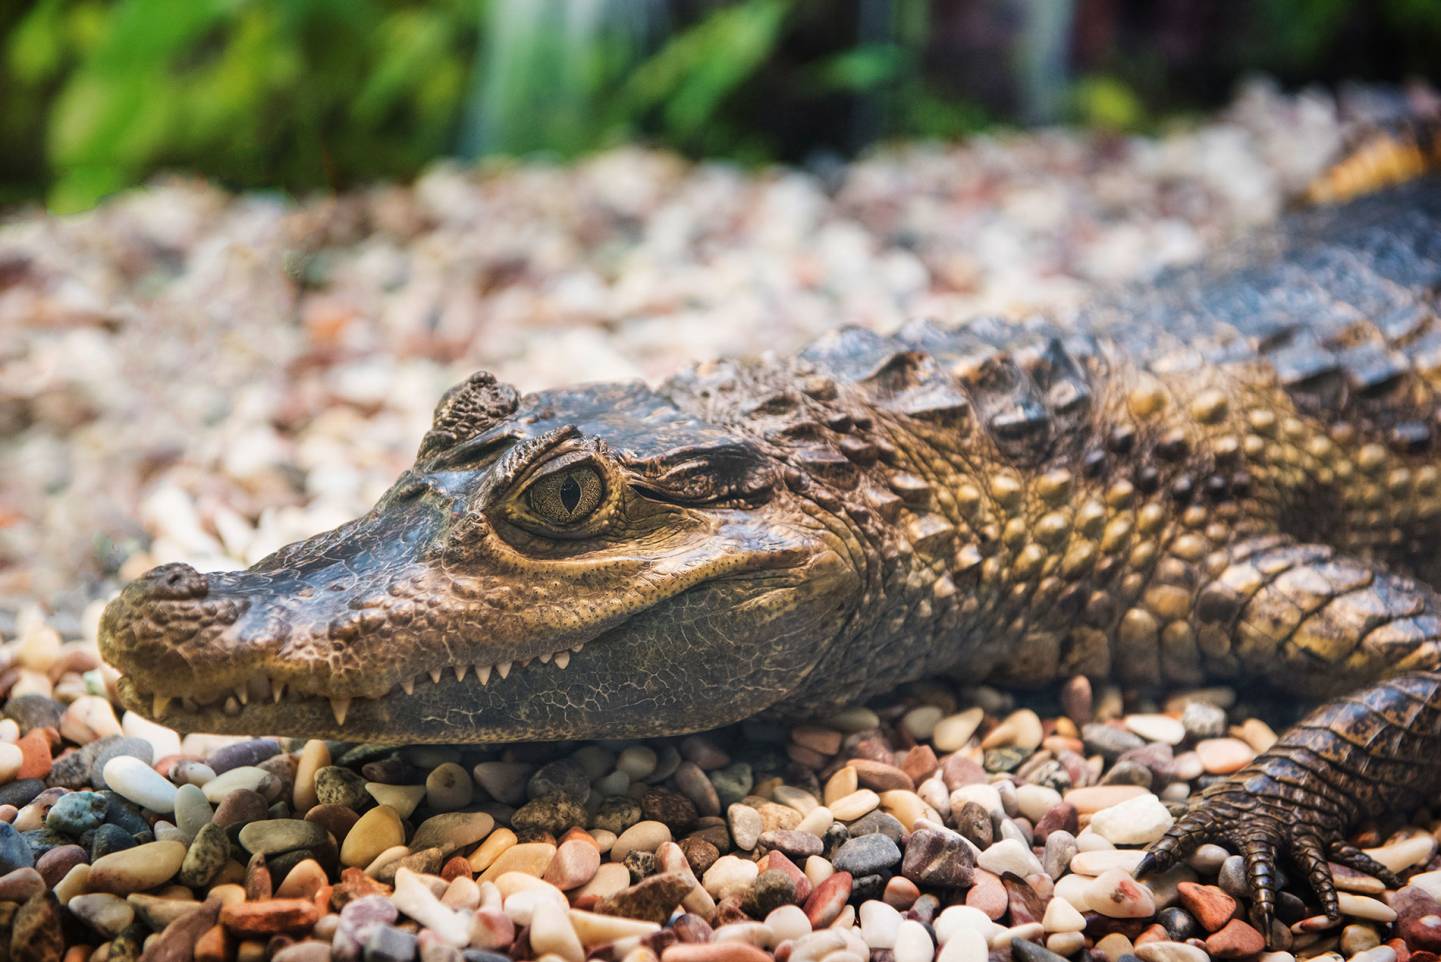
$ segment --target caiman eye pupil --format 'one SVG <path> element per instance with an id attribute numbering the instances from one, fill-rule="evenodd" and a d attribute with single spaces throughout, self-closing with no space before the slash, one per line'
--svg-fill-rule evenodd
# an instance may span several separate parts
<path id="1" fill-rule="evenodd" d="M 559 495 L 566 512 L 573 514 L 581 499 L 582 495 L 581 485 L 575 480 L 574 475 L 568 475 L 560 487 Z"/>
<path id="2" fill-rule="evenodd" d="M 555 525 L 569 525 L 587 518 L 600 506 L 604 492 L 604 485 L 600 474 L 591 464 L 581 463 L 540 478 L 530 488 L 526 496 L 532 513 L 540 519 Z"/>

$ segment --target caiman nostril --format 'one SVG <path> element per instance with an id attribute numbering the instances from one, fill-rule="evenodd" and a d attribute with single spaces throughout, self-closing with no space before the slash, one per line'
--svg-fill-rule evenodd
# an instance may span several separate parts
<path id="1" fill-rule="evenodd" d="M 181 601 L 203 599 L 208 591 L 208 580 L 206 575 L 183 563 L 171 563 L 154 568 L 143 577 L 141 583 L 147 595 L 156 599 Z"/>

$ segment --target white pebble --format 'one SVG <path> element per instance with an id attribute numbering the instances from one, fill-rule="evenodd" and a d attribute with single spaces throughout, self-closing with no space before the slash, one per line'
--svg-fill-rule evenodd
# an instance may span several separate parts
<path id="1" fill-rule="evenodd" d="M 1083 915 L 1065 899 L 1053 897 L 1047 905 L 1042 921 L 1043 929 L 1049 933 L 1081 933 L 1086 927 L 1086 921 Z"/>
<path id="2" fill-rule="evenodd" d="M 1341 915 L 1373 921 L 1390 922 L 1396 919 L 1397 913 L 1386 904 L 1376 899 L 1343 891 L 1338 893 L 1338 902 Z"/>
<path id="3" fill-rule="evenodd" d="M 150 811 L 165 814 L 173 813 L 177 791 L 176 787 L 142 760 L 132 756 L 116 756 L 107 761 L 102 774 L 107 785 L 124 798 Z"/>
<path id="4" fill-rule="evenodd" d="M 988 947 L 986 938 L 977 929 L 963 928 L 954 932 L 949 939 L 945 940 L 942 948 L 937 958 L 937 962 L 986 962 L 988 955 Z"/>
<path id="5" fill-rule="evenodd" d="M 1169 811 L 1154 794 L 1146 794 L 1109 807 L 1093 814 L 1089 826 L 1091 830 L 1117 845 L 1147 845 L 1161 838 L 1174 823 L 1174 818 Z"/>
<path id="6" fill-rule="evenodd" d="M 873 949 L 894 949 L 902 919 L 900 912 L 890 905 L 882 901 L 872 899 L 862 903 L 859 910 L 860 927 L 866 943 Z"/>
<path id="7" fill-rule="evenodd" d="M 1011 872 L 1021 877 L 1044 872 L 1040 862 L 1028 847 L 1021 841 L 1008 837 L 994 843 L 982 852 L 978 859 L 978 864 L 983 868 L 999 876 Z"/>
<path id="8" fill-rule="evenodd" d="M 929 933 L 924 925 L 917 921 L 908 919 L 901 922 L 896 933 L 893 953 L 895 962 L 932 962 L 934 947 Z"/>
<path id="9" fill-rule="evenodd" d="M 797 905 L 784 905 L 769 912 L 763 923 L 774 935 L 777 942 L 798 939 L 811 931 L 811 924 L 803 909 Z"/>
<path id="10" fill-rule="evenodd" d="M 1124 722 L 1126 727 L 1135 734 L 1150 742 L 1158 742 L 1173 746 L 1180 744 L 1186 738 L 1186 731 L 1180 720 L 1165 714 L 1133 714 L 1125 717 Z"/>
<path id="11" fill-rule="evenodd" d="M 1365 849 L 1365 853 L 1393 872 L 1399 873 L 1412 866 L 1427 863 L 1435 853 L 1437 848 L 1437 840 L 1429 834 L 1418 834 L 1381 847 Z"/>
<path id="12" fill-rule="evenodd" d="M 470 944 L 470 914 L 458 912 L 443 904 L 420 875 L 406 868 L 399 868 L 396 873 L 394 890 L 390 899 L 399 910 L 431 931 L 446 944 L 459 948 Z"/>
<path id="13" fill-rule="evenodd" d="M 961 931 L 975 931 L 986 941 L 1001 928 L 981 910 L 972 906 L 954 905 L 944 909 L 936 919 L 934 926 L 938 940 L 943 946 L 947 944 Z"/>
<path id="14" fill-rule="evenodd" d="M 939 707 L 931 705 L 923 705 L 912 709 L 902 716 L 901 724 L 915 739 L 923 741 L 931 738 L 944 714 L 943 710 Z"/>
<path id="15" fill-rule="evenodd" d="M 984 710 L 978 706 L 947 716 L 936 722 L 932 731 L 932 739 L 935 749 L 942 753 L 954 752 L 966 746 L 984 719 Z"/>

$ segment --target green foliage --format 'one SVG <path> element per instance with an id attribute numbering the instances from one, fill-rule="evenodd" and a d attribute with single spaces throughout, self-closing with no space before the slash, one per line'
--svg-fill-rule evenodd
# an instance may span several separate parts
<path id="1" fill-rule="evenodd" d="M 837 0 L 35 0 L 0 5 L 0 203 L 42 194 L 55 211 L 77 210 L 164 169 L 194 170 L 234 187 L 300 191 L 412 176 L 435 156 L 543 153 L 568 158 L 624 140 L 643 138 L 693 154 L 760 162 L 802 158 L 814 149 L 853 150 L 884 137 L 955 138 L 993 122 L 964 81 L 1011 90 L 987 90 L 991 109 L 1016 112 L 1015 91 L 1026 83 L 1049 94 L 1067 69 L 1063 44 L 1046 46 L 1028 82 L 1002 26 L 990 51 L 958 63 L 954 19 L 932 23 L 944 8 L 929 0 L 895 0 L 883 5 Z M 1191 64 L 1176 70 L 1144 34 L 1151 7 L 1111 11 L 1114 47 L 1077 66 L 1064 96 L 1072 120 L 1124 131 L 1152 125 L 1165 112 L 1197 106 L 1194 92 L 1209 82 L 1214 103 L 1242 71 L 1266 70 L 1294 80 L 1376 74 L 1392 80 L 1411 71 L 1436 78 L 1434 50 L 1441 49 L 1441 0 L 1259 0 L 1225 6 L 1214 35 L 1194 38 Z M 1205 81 L 1187 93 L 1175 79 L 1200 73 Z M 1019 10 L 1035 12 L 1051 0 L 1012 0 Z"/>
<path id="2" fill-rule="evenodd" d="M 5 101 L 25 102 L 58 80 L 43 124 L 44 159 L 50 174 L 47 202 L 58 211 L 80 209 L 162 167 L 194 167 L 239 186 L 283 186 L 298 189 L 346 183 L 355 176 L 404 176 L 449 147 L 475 33 L 473 0 L 405 4 L 372 0 L 289 0 L 285 4 L 234 0 L 122 0 L 107 5 L 90 0 L 41 0 L 13 31 L 4 52 L 6 70 L 20 89 Z"/>

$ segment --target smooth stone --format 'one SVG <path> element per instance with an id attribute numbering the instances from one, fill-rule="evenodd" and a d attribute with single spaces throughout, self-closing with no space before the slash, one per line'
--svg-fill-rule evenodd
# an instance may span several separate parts
<path id="1" fill-rule="evenodd" d="M 90 866 L 88 886 L 92 891 L 122 894 L 144 891 L 159 886 L 176 875 L 186 855 L 187 847 L 182 843 L 171 841 L 155 841 L 106 855 L 94 861 Z"/>
<path id="2" fill-rule="evenodd" d="M 976 858 L 973 848 L 958 834 L 930 829 L 918 829 L 907 839 L 901 870 L 902 876 L 919 884 L 941 887 L 960 887 L 970 884 L 973 877 Z"/>
<path id="3" fill-rule="evenodd" d="M 213 809 L 200 788 L 192 784 L 186 784 L 179 787 L 175 796 L 174 807 L 175 823 L 182 835 L 189 839 L 193 839 L 203 825 L 208 824 L 213 817 Z"/>
<path id="4" fill-rule="evenodd" d="M 474 785 L 470 774 L 460 765 L 454 762 L 446 762 L 433 769 L 426 778 L 425 785 L 427 805 L 436 812 L 452 812 L 470 805 L 474 794 Z"/>
<path id="5" fill-rule="evenodd" d="M 209 885 L 218 878 L 230 858 L 231 846 L 227 832 L 212 822 L 202 827 L 188 847 L 184 858 L 179 869 L 178 877 L 181 884 L 194 888 L 201 888 Z"/>
<path id="6" fill-rule="evenodd" d="M 82 791 L 69 793 L 58 799 L 45 816 L 45 826 L 53 831 L 73 837 L 78 837 L 97 828 L 104 821 L 109 809 L 108 797 L 95 792 Z"/>
<path id="7" fill-rule="evenodd" d="M 7 822 L 0 821 L 0 873 L 7 873 L 18 868 L 33 867 L 35 856 L 27 840 Z"/>
<path id="8" fill-rule="evenodd" d="M 981 853 L 976 860 L 979 866 L 997 875 L 1001 875 L 1010 872 L 1023 878 L 1029 875 L 1042 873 L 1044 869 L 1040 862 L 1027 846 L 1021 841 L 1008 838 L 995 842 Z"/>
<path id="9" fill-rule="evenodd" d="M 1396 920 L 1397 912 L 1382 902 L 1366 896 L 1345 892 L 1338 892 L 1338 904 L 1342 915 L 1371 921 L 1390 922 Z"/>
<path id="10" fill-rule="evenodd" d="M 340 850 L 340 859 L 343 865 L 362 868 L 368 865 L 385 850 L 404 843 L 404 827 L 400 818 L 393 809 L 382 805 L 365 812 L 347 834 Z"/>
<path id="11" fill-rule="evenodd" d="M 1210 962 L 1210 957 L 1205 950 L 1191 944 L 1165 940 L 1159 940 L 1144 943 L 1134 947 L 1134 954 L 1144 962 Z"/>
<path id="12" fill-rule="evenodd" d="M 396 811 L 401 818 L 409 818 L 426 796 L 426 789 L 424 785 L 392 785 L 367 781 L 365 789 L 378 804 L 387 805 Z"/>
<path id="13" fill-rule="evenodd" d="M 490 834 L 495 824 L 495 818 L 487 812 L 445 812 L 426 819 L 417 829 L 409 844 L 412 849 L 439 848 L 446 854 L 477 843 Z"/>
<path id="14" fill-rule="evenodd" d="M 1147 887 L 1135 881 L 1128 872 L 1113 868 L 1093 880 L 1088 887 L 1086 903 L 1091 910 L 1110 918 L 1147 918 L 1155 913 L 1155 905 L 1153 896 Z"/>
<path id="15" fill-rule="evenodd" d="M 880 900 L 867 900 L 861 904 L 858 914 L 862 935 L 869 947 L 873 949 L 885 949 L 894 948 L 899 928 L 903 917 L 895 908 Z"/>
<path id="16" fill-rule="evenodd" d="M 257 766 L 280 753 L 280 744 L 273 738 L 259 738 L 240 741 L 217 747 L 206 759 L 207 763 L 218 776 L 237 767 L 248 766 Z"/>
<path id="17" fill-rule="evenodd" d="M 1167 808 L 1155 795 L 1147 793 L 1093 813 L 1089 824 L 1091 830 L 1117 845 L 1147 845 L 1161 838 L 1174 823 L 1175 819 Z"/>
<path id="18" fill-rule="evenodd" d="M 1186 729 L 1180 720 L 1164 714 L 1133 714 L 1125 717 L 1123 721 L 1127 729 L 1149 742 L 1157 742 L 1173 746 L 1180 744 L 1186 738 Z"/>
<path id="19" fill-rule="evenodd" d="M 984 719 L 984 710 L 979 707 L 973 707 L 963 711 L 945 716 L 935 722 L 931 735 L 931 739 L 937 752 L 946 753 L 957 751 L 967 745 Z"/>
<path id="20" fill-rule="evenodd" d="M 653 820 L 643 820 L 634 824 L 619 834 L 611 849 L 610 856 L 614 861 L 623 861 L 625 857 L 633 851 L 654 852 L 665 842 L 672 840 L 670 828 L 661 822 Z"/>
<path id="21" fill-rule="evenodd" d="M 1379 847 L 1362 850 L 1368 855 L 1394 873 L 1400 873 L 1410 867 L 1428 862 L 1437 851 L 1437 840 L 1429 834 L 1419 834 Z"/>
<path id="22" fill-rule="evenodd" d="M 65 907 L 89 927 L 106 938 L 114 938 L 134 921 L 135 911 L 125 899 L 111 893 L 92 893 L 74 896 Z"/>
<path id="23" fill-rule="evenodd" d="M 291 818 L 257 820 L 247 824 L 238 832 L 238 840 L 245 849 L 253 854 L 273 855 L 300 849 L 309 849 L 325 844 L 330 834 L 318 823 Z"/>
<path id="24" fill-rule="evenodd" d="M 544 880 L 564 891 L 570 890 L 586 884 L 595 876 L 601 864 L 600 853 L 592 842 L 578 838 L 573 838 L 559 845 L 543 876 Z"/>
<path id="25" fill-rule="evenodd" d="M 1221 737 L 1222 738 L 1204 739 L 1196 743 L 1195 751 L 1200 759 L 1203 768 L 1208 774 L 1221 775 L 1232 774 L 1251 762 L 1256 753 L 1247 743 L 1237 738 Z"/>
<path id="26" fill-rule="evenodd" d="M 261 768 L 249 766 L 241 766 L 219 775 L 204 784 L 202 790 L 207 800 L 213 803 L 219 803 L 234 790 L 243 789 L 265 795 L 264 788 L 278 783 L 275 777 Z"/>
<path id="27" fill-rule="evenodd" d="M 895 944 L 892 951 L 895 962 L 932 962 L 935 949 L 930 933 L 925 925 L 911 919 L 906 919 L 899 924 L 895 937 Z"/>
<path id="28" fill-rule="evenodd" d="M 896 865 L 902 860 L 901 851 L 893 840 L 879 832 L 849 839 L 838 848 L 831 860 L 837 870 L 848 872 L 857 878 L 879 873 Z"/>

